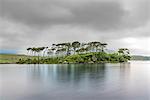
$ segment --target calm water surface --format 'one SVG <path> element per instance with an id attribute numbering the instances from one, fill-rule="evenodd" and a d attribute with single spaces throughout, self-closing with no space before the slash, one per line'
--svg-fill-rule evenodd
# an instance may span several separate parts
<path id="1" fill-rule="evenodd" d="M 142 62 L 133 62 L 122 64 L 74 64 L 66 65 L 68 64 L 58 65 L 18 65 L 14 64 L 4 65 L 0 65 L 0 100 L 150 100 L 150 62 Z"/>

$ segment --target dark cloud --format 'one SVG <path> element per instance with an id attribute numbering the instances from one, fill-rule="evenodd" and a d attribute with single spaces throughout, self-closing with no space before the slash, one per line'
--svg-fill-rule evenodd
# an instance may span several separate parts
<path id="1" fill-rule="evenodd" d="M 31 27 L 35 27 L 42 28 L 49 27 L 55 25 L 61 25 L 66 24 L 80 26 L 84 27 L 95 28 L 102 31 L 115 30 L 122 29 L 133 28 L 137 27 L 146 23 L 149 18 L 149 14 L 148 12 L 149 6 L 149 2 L 143 2 L 139 4 L 137 4 L 136 10 L 133 12 L 124 9 L 123 5 L 119 2 L 115 0 L 103 0 L 90 2 L 89 0 L 86 2 L 83 0 L 85 2 L 80 2 L 77 0 L 77 2 L 74 1 L 70 2 L 66 0 L 29 0 L 31 1 L 23 0 L 2 0 L 1 15 L 2 16 L 6 18 L 8 18 L 17 22 L 20 22 L 25 24 Z M 148 0 L 143 0 L 146 1 Z M 132 13 L 134 14 L 133 16 Z"/>
<path id="2" fill-rule="evenodd" d="M 72 9 L 72 11 L 75 16 L 74 20 L 73 18 L 74 23 L 78 24 L 79 25 L 83 25 L 87 26 L 85 25 L 92 27 L 97 28 L 101 30 L 104 30 L 115 29 L 119 27 L 121 25 L 123 16 L 124 16 L 125 12 L 119 3 L 115 2 L 93 2 L 95 3 L 90 3 L 86 5 L 84 5 L 84 7 L 81 6 L 76 9 Z"/>
<path id="3" fill-rule="evenodd" d="M 70 6 L 66 5 L 66 7 L 62 2 L 62 5 L 59 3 L 51 1 L 39 2 L 41 1 L 32 1 L 34 0 L 28 1 L 17 1 L 3 0 L 3 6 L 1 16 L 3 16 L 7 18 L 9 18 L 16 21 L 21 22 L 30 26 L 30 25 L 34 26 L 45 27 L 53 25 L 62 24 L 78 25 L 81 26 L 97 28 L 103 30 L 107 30 L 120 27 L 120 26 L 122 23 L 122 19 L 125 13 L 126 13 L 119 3 L 120 2 L 112 2 L 114 1 L 108 2 L 85 2 L 81 5 L 74 6 Z"/>

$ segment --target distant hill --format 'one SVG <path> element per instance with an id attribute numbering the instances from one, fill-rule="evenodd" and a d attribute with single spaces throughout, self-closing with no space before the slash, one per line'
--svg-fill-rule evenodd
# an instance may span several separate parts
<path id="1" fill-rule="evenodd" d="M 150 60 L 150 56 L 143 56 L 137 55 L 133 55 L 131 58 L 131 60 Z"/>

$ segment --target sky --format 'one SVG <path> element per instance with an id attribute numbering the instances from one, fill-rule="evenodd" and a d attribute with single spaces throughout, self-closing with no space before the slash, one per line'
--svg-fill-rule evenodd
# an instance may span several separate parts
<path id="1" fill-rule="evenodd" d="M 131 54 L 142 55 L 146 55 L 150 56 L 150 45 L 149 47 L 150 39 L 150 0 L 0 0 L 0 50 L 4 52 L 5 51 L 21 53 L 25 53 L 26 47 L 43 46 L 50 46 L 54 43 L 64 42 L 81 41 L 79 42 L 99 41 L 108 43 L 107 49 L 114 50 L 118 48 L 130 48 Z"/>

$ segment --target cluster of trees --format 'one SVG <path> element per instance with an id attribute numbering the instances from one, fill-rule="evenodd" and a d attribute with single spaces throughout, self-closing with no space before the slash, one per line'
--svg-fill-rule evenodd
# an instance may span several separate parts
<path id="1" fill-rule="evenodd" d="M 48 49 L 48 47 L 33 47 L 33 48 L 27 48 L 27 55 L 36 56 L 36 55 L 40 55 L 41 52 L 43 52 L 43 56 L 44 56 L 45 52 Z M 44 52 L 43 51 L 44 51 Z"/>
<path id="2" fill-rule="evenodd" d="M 82 43 L 78 42 L 80 41 L 75 41 L 71 43 L 67 42 L 69 43 L 64 43 L 52 44 L 52 46 L 48 48 L 49 47 L 39 47 L 27 48 L 27 55 L 38 56 L 36 55 L 41 55 L 42 52 L 44 57 L 46 55 L 52 56 L 51 55 L 55 56 L 54 55 L 58 56 L 59 55 L 65 55 L 67 56 L 73 54 L 89 53 L 92 52 L 104 52 L 104 50 L 107 45 L 107 43 L 103 43 L 95 41 L 96 42 Z"/>
<path id="3" fill-rule="evenodd" d="M 118 51 L 111 53 L 107 53 L 105 47 L 106 49 L 107 43 L 102 43 L 97 41 L 85 43 L 81 43 L 77 41 L 75 41 L 71 43 L 70 42 L 64 43 L 52 44 L 52 46 L 50 47 L 39 47 L 27 48 L 27 54 L 30 55 L 28 59 L 19 59 L 21 60 L 17 63 L 46 63 L 50 64 L 59 63 L 94 63 L 111 62 L 127 62 L 131 58 L 129 54 L 130 54 L 129 50 L 126 48 L 122 48 L 118 49 Z"/>
<path id="4" fill-rule="evenodd" d="M 125 48 L 120 48 L 118 51 L 119 54 L 124 55 L 129 55 L 130 53 L 129 49 Z"/>

